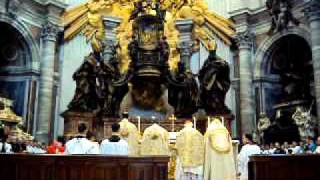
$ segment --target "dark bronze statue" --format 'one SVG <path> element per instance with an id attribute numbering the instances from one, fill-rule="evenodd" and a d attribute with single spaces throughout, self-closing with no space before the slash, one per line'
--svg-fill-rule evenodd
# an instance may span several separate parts
<path id="1" fill-rule="evenodd" d="M 176 81 L 183 85 L 176 85 L 175 83 L 169 84 L 169 89 L 168 93 L 169 97 L 169 101 L 170 105 L 174 107 L 175 111 L 175 115 L 178 117 L 186 117 L 190 118 L 197 110 L 198 98 L 199 92 L 197 83 L 194 75 L 189 71 L 185 71 L 185 69 L 183 63 L 179 63 L 179 70 L 176 76 L 175 77 Z"/>
<path id="2" fill-rule="evenodd" d="M 98 95 L 96 92 L 96 81 L 95 72 L 96 66 L 98 62 L 92 53 L 88 57 L 86 57 L 83 63 L 79 68 L 73 75 L 73 80 L 76 81 L 76 89 L 75 94 L 72 100 L 69 104 L 68 107 L 69 111 L 86 112 L 96 112 L 100 109 L 98 104 L 97 103 L 98 99 Z"/>
<path id="3" fill-rule="evenodd" d="M 209 55 L 203 66 L 200 71 L 198 76 L 200 84 L 200 107 L 204 109 L 208 114 L 227 114 L 231 112 L 225 104 L 225 98 L 228 91 L 230 87 L 229 67 L 227 62 L 223 60 L 217 59 L 215 50 L 211 50 Z"/>
<path id="4" fill-rule="evenodd" d="M 266 7 L 267 7 L 272 18 L 272 22 L 271 27 L 269 31 L 269 34 L 275 32 L 273 31 L 279 32 L 283 30 L 288 28 L 289 22 L 291 22 L 296 25 L 299 25 L 299 21 L 294 17 L 291 11 L 292 5 L 292 4 L 291 0 L 267 0 L 266 3 Z"/>
<path id="5" fill-rule="evenodd" d="M 90 54 L 85 60 L 83 64 L 80 67 L 74 74 L 73 78 L 76 82 L 76 91 L 73 99 L 70 103 L 68 107 L 68 111 L 83 112 L 88 112 L 101 115 L 105 117 L 118 117 L 119 115 L 120 104 L 123 97 L 127 93 L 128 89 L 127 85 L 120 84 L 120 85 L 113 83 L 121 78 L 118 66 L 118 62 L 115 56 L 108 61 L 98 61 L 102 58 L 96 54 Z"/>

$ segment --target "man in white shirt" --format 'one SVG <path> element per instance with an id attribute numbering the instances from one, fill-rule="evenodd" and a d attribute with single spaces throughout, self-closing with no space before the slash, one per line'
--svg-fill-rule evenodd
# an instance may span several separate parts
<path id="1" fill-rule="evenodd" d="M 93 143 L 86 138 L 85 133 L 87 128 L 85 124 L 81 123 L 83 124 L 79 124 L 78 129 L 78 131 L 79 135 L 74 138 L 70 140 L 66 143 L 66 147 L 65 154 L 100 154 L 98 146 Z"/>
<path id="2" fill-rule="evenodd" d="M 0 153 L 12 153 L 12 148 L 11 144 L 10 144 L 6 142 L 2 143 L 4 142 L 0 142 Z"/>
<path id="3" fill-rule="evenodd" d="M 120 128 L 120 126 L 118 123 L 114 123 L 113 125 L 112 123 L 112 136 L 108 139 L 103 140 L 100 146 L 100 148 L 101 154 L 110 155 L 128 155 L 128 144 L 125 140 L 121 139 L 119 132 Z"/>
<path id="4" fill-rule="evenodd" d="M 261 150 L 259 146 L 253 143 L 253 140 L 252 135 L 248 134 L 244 134 L 246 135 L 243 135 L 243 143 L 245 144 L 242 148 L 239 154 L 238 159 L 238 169 L 240 176 L 240 180 L 248 180 L 248 168 L 249 156 L 256 154 L 260 154 L 261 152 Z"/>
<path id="5" fill-rule="evenodd" d="M 11 144 L 7 143 L 7 137 L 8 137 L 6 133 L 4 128 L 0 128 L 0 153 L 12 153 L 12 148 Z"/>

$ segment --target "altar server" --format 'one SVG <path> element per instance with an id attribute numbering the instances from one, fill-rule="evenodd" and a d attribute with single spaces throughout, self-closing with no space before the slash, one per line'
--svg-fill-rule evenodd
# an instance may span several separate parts
<path id="1" fill-rule="evenodd" d="M 85 124 L 81 123 L 78 127 L 78 132 L 79 134 L 74 138 L 70 140 L 66 143 L 66 147 L 65 154 L 100 154 L 99 150 L 99 146 L 88 140 L 85 133 L 87 128 Z"/>
<path id="2" fill-rule="evenodd" d="M 259 146 L 253 143 L 253 140 L 252 135 L 248 134 L 244 134 L 242 138 L 244 145 L 241 150 L 238 157 L 238 169 L 240 177 L 240 180 L 248 180 L 248 168 L 249 156 L 253 155 L 254 154 L 260 154 L 261 152 L 261 150 Z"/>
<path id="3" fill-rule="evenodd" d="M 206 180 L 236 180 L 236 174 L 234 158 L 233 154 L 232 141 L 230 135 L 228 131 L 224 126 L 219 119 L 215 118 L 208 128 L 205 135 L 205 155 L 204 178 Z"/>
<path id="4" fill-rule="evenodd" d="M 103 140 L 100 147 L 101 153 L 101 154 L 112 155 L 128 155 L 128 144 L 123 138 L 122 140 L 119 133 L 120 127 L 121 126 L 117 123 L 113 123 L 115 124 L 112 124 L 112 136 L 108 139 Z"/>

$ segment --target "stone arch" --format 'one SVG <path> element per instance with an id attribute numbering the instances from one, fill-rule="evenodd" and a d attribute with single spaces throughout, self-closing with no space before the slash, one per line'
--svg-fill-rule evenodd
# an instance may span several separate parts
<path id="1" fill-rule="evenodd" d="M 266 77 L 266 70 L 269 62 L 268 61 L 269 58 L 273 49 L 272 48 L 275 43 L 282 38 L 289 35 L 296 35 L 304 39 L 309 45 L 311 48 L 311 41 L 310 32 L 304 28 L 296 27 L 283 32 L 279 32 L 270 37 L 266 37 L 258 48 L 255 54 L 254 61 L 254 78 L 255 80 L 260 79 Z"/>
<path id="2" fill-rule="evenodd" d="M 40 49 L 38 44 L 32 36 L 32 34 L 31 32 L 25 23 L 20 20 L 12 18 L 6 15 L 2 15 L 4 14 L 0 15 L 0 21 L 1 23 L 5 23 L 12 27 L 19 32 L 24 39 L 23 39 L 26 43 L 26 45 L 29 51 L 31 58 L 31 62 L 27 64 L 29 69 L 39 71 L 40 69 L 39 64 L 40 66 Z M 34 65 L 36 65 L 36 69 L 34 69 Z"/>

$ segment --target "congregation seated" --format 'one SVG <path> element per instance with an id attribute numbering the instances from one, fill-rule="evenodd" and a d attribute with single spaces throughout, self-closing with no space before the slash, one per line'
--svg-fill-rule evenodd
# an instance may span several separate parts
<path id="1" fill-rule="evenodd" d="M 58 136 L 58 139 L 53 141 L 53 143 L 47 147 L 47 153 L 50 154 L 64 154 L 65 150 L 65 141 L 64 137 L 60 136 L 59 138 Z"/>
<path id="2" fill-rule="evenodd" d="M 316 142 L 314 141 L 312 137 L 308 137 L 305 141 L 301 141 L 298 143 L 295 141 L 290 142 L 292 143 L 285 142 L 282 144 L 281 144 L 278 142 L 267 144 L 262 144 L 260 145 L 261 149 L 261 154 L 271 155 L 272 154 L 320 154 L 320 135 L 316 140 Z"/>
<path id="3" fill-rule="evenodd" d="M 91 141 L 86 138 L 86 134 L 85 133 L 87 129 L 86 125 L 82 123 L 83 124 L 79 124 L 78 128 L 78 132 L 79 134 L 74 138 L 70 140 L 66 143 L 65 152 L 65 154 L 100 154 L 98 144 Z"/>
<path id="4" fill-rule="evenodd" d="M 27 142 L 25 145 L 25 148 L 23 152 L 33 154 L 43 154 L 47 153 L 47 152 L 44 147 L 44 144 L 42 144 L 34 140 L 34 141 Z"/>
<path id="5" fill-rule="evenodd" d="M 110 155 L 128 155 L 128 144 L 125 140 L 121 138 L 120 133 L 119 135 L 120 126 L 118 123 L 114 123 L 113 125 L 112 123 L 112 136 L 108 139 L 103 140 L 101 143 L 100 148 L 101 154 Z"/>

